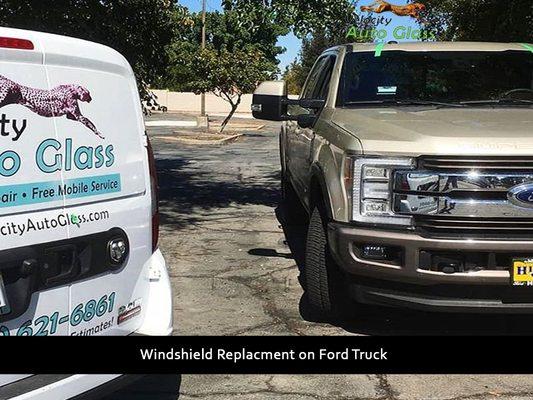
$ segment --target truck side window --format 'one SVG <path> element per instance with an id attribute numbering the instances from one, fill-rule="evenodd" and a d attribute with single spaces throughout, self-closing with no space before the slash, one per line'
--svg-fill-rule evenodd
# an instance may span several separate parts
<path id="1" fill-rule="evenodd" d="M 330 86 L 330 82 L 335 62 L 335 56 L 328 56 L 327 60 L 322 69 L 316 85 L 314 90 L 312 94 L 312 98 L 317 99 L 326 100 Z"/>
<path id="2" fill-rule="evenodd" d="M 312 97 L 318 82 L 321 75 L 323 68 L 327 62 L 329 57 L 328 56 L 324 56 L 320 58 L 315 64 L 309 75 L 304 88 L 302 92 L 301 99 L 312 99 Z"/>

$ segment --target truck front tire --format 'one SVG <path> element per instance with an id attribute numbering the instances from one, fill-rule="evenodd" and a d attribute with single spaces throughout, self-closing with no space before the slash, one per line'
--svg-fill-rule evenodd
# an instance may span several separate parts
<path id="1" fill-rule="evenodd" d="M 305 263 L 305 267 L 303 272 L 306 285 L 307 304 L 312 315 L 322 319 L 338 319 L 346 316 L 350 306 L 346 278 L 332 257 L 330 251 L 326 232 L 327 218 L 324 210 L 319 207 L 315 207 L 311 215 L 308 232 L 307 239 Z"/>

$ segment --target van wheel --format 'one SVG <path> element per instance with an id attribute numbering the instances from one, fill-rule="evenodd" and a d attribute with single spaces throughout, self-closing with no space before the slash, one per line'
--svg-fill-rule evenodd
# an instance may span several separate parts
<path id="1" fill-rule="evenodd" d="M 295 190 L 292 185 L 284 174 L 282 174 L 281 182 L 282 190 L 282 202 L 284 213 L 284 218 L 285 222 L 289 225 L 306 225 L 308 222 L 308 216 L 303 206 L 300 201 L 298 196 Z"/>
<path id="2" fill-rule="evenodd" d="M 324 212 L 318 207 L 315 207 L 311 215 L 308 232 L 306 249 L 305 266 L 303 273 L 306 284 L 307 305 L 312 316 L 321 319 L 329 320 L 332 319 L 339 319 L 347 316 L 350 304 L 345 276 L 331 256 L 327 236 L 326 229 L 327 219 Z"/>

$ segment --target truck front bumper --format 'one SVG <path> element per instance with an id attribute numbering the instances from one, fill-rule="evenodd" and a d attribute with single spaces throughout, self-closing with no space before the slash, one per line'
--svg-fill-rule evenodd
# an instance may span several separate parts
<path id="1" fill-rule="evenodd" d="M 336 262 L 350 277 L 350 288 L 354 298 L 360 302 L 435 311 L 456 312 L 533 313 L 533 287 L 514 289 L 510 283 L 510 264 L 508 270 L 483 269 L 475 271 L 448 273 L 421 268 L 421 252 L 459 253 L 463 252 L 520 254 L 529 254 L 533 256 L 533 241 L 461 240 L 425 238 L 415 233 L 362 228 L 336 222 L 328 224 L 328 237 L 332 254 Z M 401 250 L 401 261 L 394 263 L 364 259 L 358 249 L 361 244 L 388 246 Z"/>

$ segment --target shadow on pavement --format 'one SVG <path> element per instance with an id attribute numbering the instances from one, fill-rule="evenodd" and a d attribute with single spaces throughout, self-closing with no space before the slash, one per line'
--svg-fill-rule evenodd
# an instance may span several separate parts
<path id="1" fill-rule="evenodd" d="M 103 400 L 175 400 L 179 398 L 181 379 L 181 375 L 148 375 L 141 378 L 129 385 L 125 386 L 111 394 L 100 399 Z"/>
<path id="2" fill-rule="evenodd" d="M 200 163 L 191 164 L 188 160 L 178 159 L 158 159 L 156 162 L 157 166 L 159 185 L 160 215 L 162 224 L 173 229 L 178 229 L 196 224 L 210 215 L 209 210 L 228 207 L 232 205 L 245 205 L 249 204 L 264 205 L 273 207 L 279 202 L 279 172 L 263 175 L 260 180 L 246 180 L 237 174 L 214 173 L 204 169 Z"/>
<path id="3" fill-rule="evenodd" d="M 280 253 L 276 250 L 274 249 L 260 248 L 249 249 L 248 254 L 256 256 L 265 257 L 276 257 L 289 259 L 293 259 L 293 257 L 291 253 Z"/>
<path id="4" fill-rule="evenodd" d="M 349 320 L 329 322 L 334 325 L 340 327 L 349 332 L 357 334 L 385 336 L 399 336 L 403 335 L 412 336 L 487 336 L 497 335 L 528 336 L 533 334 L 533 316 L 474 314 L 460 314 L 434 313 L 359 304 L 354 304 L 355 309 Z M 317 321 L 309 314 L 304 295 L 300 302 L 300 313 L 305 320 L 313 322 L 327 322 L 325 321 Z"/>

